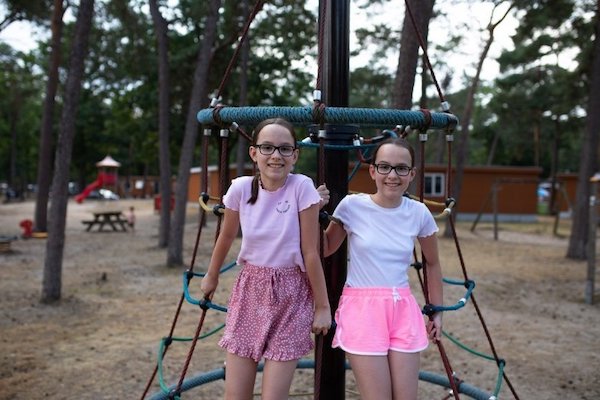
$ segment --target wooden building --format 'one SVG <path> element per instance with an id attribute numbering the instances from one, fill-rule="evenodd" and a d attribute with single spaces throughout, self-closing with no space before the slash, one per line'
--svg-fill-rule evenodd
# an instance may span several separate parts
<path id="1" fill-rule="evenodd" d="M 202 184 L 202 167 L 195 167 L 190 170 L 190 176 L 188 186 L 188 202 L 197 202 L 201 192 Z M 219 169 L 216 165 L 208 166 L 208 194 L 213 197 L 218 197 L 221 195 L 220 190 L 220 174 Z M 237 168 L 235 164 L 229 164 L 229 174 L 230 180 L 235 177 Z M 253 168 L 252 164 L 245 164 L 245 175 L 251 175 L 253 172 Z"/>
<path id="2" fill-rule="evenodd" d="M 525 218 L 535 216 L 538 212 L 538 201 L 537 190 L 541 180 L 542 169 L 538 167 L 473 166 L 465 166 L 461 197 L 457 206 L 458 213 L 461 218 L 468 219 L 473 218 L 478 214 L 489 215 L 493 214 L 494 198 L 497 212 L 507 219 L 523 220 Z M 426 166 L 424 191 L 426 199 L 441 202 L 446 201 L 446 166 L 430 164 Z M 572 174 L 560 174 L 557 179 L 569 201 L 559 193 L 559 203 L 560 211 L 568 211 L 570 206 L 574 201 L 577 176 Z M 375 191 L 375 186 L 368 173 L 368 165 L 362 164 L 349 181 L 349 191 L 371 193 Z M 201 168 L 192 168 L 190 177 L 188 195 L 188 201 L 196 202 L 200 194 L 201 180 Z M 220 197 L 219 172 L 217 166 L 209 166 L 208 175 L 208 191 L 211 196 Z M 411 193 L 416 193 L 420 183 L 416 178 L 410 189 Z M 236 174 L 235 165 L 230 165 L 229 176 L 233 178 Z M 252 165 L 246 165 L 246 175 L 252 174 Z M 349 175 L 354 169 L 354 165 L 349 165 Z M 454 178 L 454 170 L 450 178 Z"/>

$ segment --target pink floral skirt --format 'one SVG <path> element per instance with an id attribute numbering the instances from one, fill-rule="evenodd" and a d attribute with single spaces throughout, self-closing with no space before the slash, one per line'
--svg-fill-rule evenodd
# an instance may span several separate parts
<path id="1" fill-rule="evenodd" d="M 282 268 L 262 267 L 246 264 L 242 269 L 235 283 L 229 300 L 225 331 L 218 344 L 228 351 L 241 357 L 250 358 L 257 362 L 262 358 L 277 361 L 288 361 L 298 359 L 307 354 L 314 346 L 311 334 L 311 329 L 314 316 L 312 295 L 307 275 L 298 267 Z"/>

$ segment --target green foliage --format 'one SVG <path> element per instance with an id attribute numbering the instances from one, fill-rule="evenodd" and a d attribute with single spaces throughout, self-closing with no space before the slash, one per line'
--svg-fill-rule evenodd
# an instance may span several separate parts
<path id="1" fill-rule="evenodd" d="M 570 160 L 578 158 L 591 61 L 591 41 L 580 39 L 594 37 L 591 19 L 595 5 L 593 0 L 517 0 L 517 15 L 520 22 L 514 37 L 514 48 L 500 56 L 501 74 L 495 82 L 483 82 L 477 96 L 470 141 L 469 164 L 485 164 L 495 143 L 493 163 L 505 165 L 532 165 L 536 163 L 533 130 L 540 128 L 539 161 L 547 172 L 551 166 L 551 149 L 556 133 L 560 131 L 560 170 L 575 169 Z M 77 121 L 72 168 L 73 179 L 85 182 L 96 177 L 95 163 L 108 154 L 123 163 L 122 174 L 158 174 L 158 82 L 156 40 L 145 0 L 112 0 L 98 3 Z M 249 105 L 308 105 L 316 82 L 317 16 L 307 8 L 304 0 L 273 0 L 266 3 L 250 27 L 247 101 Z M 29 182 L 35 180 L 39 127 L 50 43 L 41 41 L 37 49 L 26 55 L 0 45 L 0 180 L 10 180 L 11 128 L 16 127 L 18 144 L 17 159 L 18 169 Z M 181 0 L 175 5 L 161 0 L 161 10 L 169 22 L 171 160 L 174 171 L 178 162 L 199 46 L 203 37 L 208 1 Z M 380 26 L 374 25 L 356 32 L 360 46 L 352 56 L 357 58 L 368 50 L 369 64 L 352 69 L 350 79 L 350 105 L 354 107 L 387 107 L 390 103 L 399 39 L 400 25 Z M 208 85 L 211 92 L 219 87 L 237 44 L 239 32 L 246 23 L 239 0 L 223 0 Z M 8 10 L 20 10 L 23 18 L 46 25 L 50 16 L 51 0 L 38 1 L 3 1 Z M 234 64 L 222 94 L 225 105 L 238 105 L 240 94 L 239 59 Z M 74 24 L 68 21 L 63 31 L 61 81 L 64 85 Z M 297 169 L 313 175 L 317 164 L 315 151 L 305 148 Z M 445 44 L 431 47 L 437 55 L 453 50 L 462 42 L 461 32 L 450 32 Z M 466 95 L 466 88 L 445 95 L 460 118 Z M 450 81 L 454 66 L 444 65 L 444 56 L 431 59 L 439 78 L 441 68 Z M 368 11 L 391 5 L 388 0 L 361 1 L 357 5 Z M 217 138 L 212 138 L 208 161 L 216 163 L 218 156 Z M 54 125 L 57 126 L 63 101 L 59 87 Z M 446 10 L 449 2 L 436 2 L 437 15 Z M 236 134 L 230 142 L 231 154 L 235 154 Z M 565 56 L 575 61 L 570 65 L 564 65 Z M 197 149 L 195 158 L 198 165 L 202 158 Z M 377 132 L 360 132 L 364 136 L 372 136 Z M 434 162 L 436 157 L 428 152 L 427 158 Z M 302 139 L 307 133 L 300 129 L 298 135 Z"/>
<path id="2" fill-rule="evenodd" d="M 37 154 L 37 137 L 39 133 L 39 124 L 41 112 L 41 106 L 39 99 L 43 91 L 40 80 L 39 71 L 34 56 L 15 51 L 8 46 L 0 43 L 0 181 L 9 183 L 19 188 L 35 179 Z M 10 166 L 13 159 L 14 165 Z"/>
<path id="3" fill-rule="evenodd" d="M 552 168 L 552 150 L 555 140 L 559 140 L 558 171 L 572 171 L 578 167 L 571 161 L 577 159 L 584 121 L 583 110 L 587 101 L 589 78 L 584 71 L 588 70 L 592 41 L 582 41 L 580 37 L 590 37 L 592 33 L 591 15 L 581 11 L 582 1 L 561 0 L 557 1 L 518 1 L 520 24 L 513 38 L 514 49 L 503 53 L 499 59 L 503 76 L 498 79 L 487 108 L 492 117 L 476 135 L 490 146 L 495 134 L 499 136 L 494 162 L 510 165 L 536 165 L 536 148 L 540 164 L 547 176 Z M 565 65 L 564 61 L 574 59 L 575 64 Z M 588 8 L 593 2 L 587 1 Z"/>
<path id="4" fill-rule="evenodd" d="M 316 28 L 316 16 L 305 8 L 305 2 L 301 0 L 275 0 L 265 4 L 252 23 L 249 36 L 250 53 L 247 71 L 248 82 L 247 105 L 299 106 L 306 105 L 315 85 L 314 81 L 318 66 L 308 64 L 307 57 L 314 56 L 317 43 Z M 215 91 L 224 77 L 225 69 L 230 61 L 237 44 L 237 36 L 230 46 L 220 46 L 212 64 L 210 81 Z M 223 27 L 232 27 L 229 32 L 219 34 L 223 41 L 228 42 L 228 35 L 238 34 L 246 22 L 241 16 L 240 1 L 231 1 L 226 3 L 224 15 L 232 20 L 224 21 Z M 240 95 L 239 88 L 239 59 L 236 63 L 222 94 L 224 104 L 237 106 Z M 305 172 L 311 158 L 310 150 L 303 153 L 298 167 Z M 234 158 L 237 136 L 233 135 L 230 145 L 230 157 Z M 213 153 L 211 160 L 216 160 L 216 154 Z M 299 130 L 298 135 L 306 134 Z M 250 0 L 250 7 L 255 4 Z"/>
<path id="5" fill-rule="evenodd" d="M 349 102 L 351 107 L 389 108 L 391 103 L 391 93 L 393 82 L 393 78 L 388 71 L 381 69 L 377 70 L 369 67 L 362 67 L 356 69 L 351 72 L 350 81 L 350 97 Z"/>
<path id="6" fill-rule="evenodd" d="M 2 0 L 0 3 L 6 9 L 7 13 L 0 25 L 0 30 L 15 21 L 29 21 L 38 24 L 44 24 L 48 23 L 49 13 L 53 5 L 53 0 L 38 0 L 34 1 L 28 0 Z"/>
<path id="7" fill-rule="evenodd" d="M 398 27 L 383 25 L 374 25 L 368 28 L 361 28 L 356 30 L 356 35 L 359 45 L 356 50 L 352 53 L 352 57 L 368 51 L 372 53 L 371 64 L 376 64 L 385 66 L 388 70 L 392 71 L 396 69 L 397 60 L 388 58 L 390 49 L 397 50 L 400 39 L 400 31 Z"/>
<path id="8" fill-rule="evenodd" d="M 248 104 L 277 105 L 300 105 L 312 92 L 314 85 L 313 78 L 316 74 L 317 66 L 296 62 L 310 55 L 314 55 L 317 43 L 316 26 L 316 16 L 305 8 L 305 2 L 301 0 L 277 0 L 267 3 L 252 26 L 250 42 L 251 52 L 248 69 L 249 83 Z M 232 83 L 231 88 L 238 87 Z M 234 99 L 236 95 L 227 97 Z"/>

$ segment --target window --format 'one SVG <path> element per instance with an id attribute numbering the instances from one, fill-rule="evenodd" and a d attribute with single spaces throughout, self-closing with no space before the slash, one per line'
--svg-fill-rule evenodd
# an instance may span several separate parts
<path id="1" fill-rule="evenodd" d="M 424 196 L 430 196 L 439 197 L 444 196 L 445 190 L 445 175 L 441 173 L 425 173 L 424 180 Z"/>

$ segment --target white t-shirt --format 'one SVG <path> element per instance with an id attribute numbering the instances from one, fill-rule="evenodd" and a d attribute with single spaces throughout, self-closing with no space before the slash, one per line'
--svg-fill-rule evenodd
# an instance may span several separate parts
<path id="1" fill-rule="evenodd" d="M 240 177 L 233 180 L 229 189 L 223 200 L 225 207 L 239 212 L 242 232 L 242 242 L 237 261 L 241 266 L 247 263 L 257 266 L 268 267 L 288 267 L 299 266 L 304 272 L 305 268 L 300 245 L 300 234 L 299 213 L 314 204 L 319 203 L 320 197 L 311 179 L 305 175 L 297 174 L 289 174 L 283 186 L 277 190 L 272 192 L 263 189 L 259 186 L 258 198 L 255 204 L 247 204 L 248 200 L 251 196 L 251 186 L 253 177 L 249 176 Z"/>
<path id="2" fill-rule="evenodd" d="M 437 232 L 438 227 L 431 213 L 423 203 L 404 197 L 399 207 L 393 208 L 385 208 L 376 204 L 368 194 L 347 195 L 338 205 L 333 215 L 342 221 L 348 237 L 348 270 L 346 285 L 352 287 L 409 287 L 407 270 L 413 260 L 414 240 L 418 237 L 427 237 Z"/>

